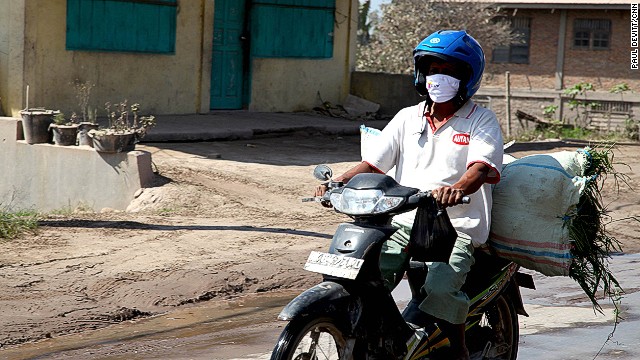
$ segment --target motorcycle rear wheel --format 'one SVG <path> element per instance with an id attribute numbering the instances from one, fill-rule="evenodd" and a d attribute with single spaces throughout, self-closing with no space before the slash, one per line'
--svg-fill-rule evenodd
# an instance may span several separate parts
<path id="1" fill-rule="evenodd" d="M 340 327 L 335 319 L 328 317 L 314 317 L 309 317 L 292 320 L 284 329 L 272 353 L 271 360 L 336 360 L 340 359 L 344 351 L 347 351 L 346 340 Z M 352 355 L 348 354 L 347 359 L 352 359 Z"/>

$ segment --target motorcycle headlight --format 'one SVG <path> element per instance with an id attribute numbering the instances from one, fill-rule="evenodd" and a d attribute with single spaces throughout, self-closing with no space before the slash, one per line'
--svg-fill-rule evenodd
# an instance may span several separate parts
<path id="1" fill-rule="evenodd" d="M 340 193 L 335 193 L 331 194 L 330 199 L 331 203 L 336 210 L 347 215 L 373 215 L 387 212 L 401 205 L 403 201 L 403 197 L 397 197 L 385 196 L 381 190 L 372 189 L 364 190 L 358 190 L 346 188 Z"/>

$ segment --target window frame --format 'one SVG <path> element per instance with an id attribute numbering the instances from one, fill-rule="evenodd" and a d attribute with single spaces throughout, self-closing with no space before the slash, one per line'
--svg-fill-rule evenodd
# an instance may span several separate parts
<path id="1" fill-rule="evenodd" d="M 603 18 L 575 18 L 573 24 L 572 48 L 576 50 L 591 50 L 600 51 L 611 50 L 612 28 L 612 23 L 611 19 Z M 604 34 L 606 37 L 596 39 L 596 34 Z M 595 45 L 595 42 L 602 42 L 606 43 L 606 46 Z M 587 45 L 583 44 L 576 44 L 576 41 L 587 42 Z M 588 34 L 588 39 L 581 35 Z M 577 37 L 579 33 L 581 36 Z"/>
<path id="2" fill-rule="evenodd" d="M 523 40 L 523 43 L 512 43 L 507 46 L 498 46 L 493 49 L 491 62 L 498 64 L 530 64 L 531 30 L 532 17 L 527 16 L 521 16 L 519 17 L 510 17 L 509 20 L 511 24 L 511 29 L 512 33 L 519 33 Z M 516 57 L 525 55 L 518 54 L 518 50 L 522 50 L 525 49 L 526 53 L 526 57 L 519 60 Z"/>

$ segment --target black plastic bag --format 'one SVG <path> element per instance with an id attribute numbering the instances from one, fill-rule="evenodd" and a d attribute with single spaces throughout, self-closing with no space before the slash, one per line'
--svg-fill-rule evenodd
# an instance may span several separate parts
<path id="1" fill-rule="evenodd" d="M 409 244 L 408 248 L 410 256 L 417 261 L 432 262 L 443 262 L 448 263 L 457 237 L 457 232 L 451 223 L 447 213 L 444 209 L 439 209 L 433 197 L 427 197 L 422 200 L 417 210 L 410 236 Z"/>

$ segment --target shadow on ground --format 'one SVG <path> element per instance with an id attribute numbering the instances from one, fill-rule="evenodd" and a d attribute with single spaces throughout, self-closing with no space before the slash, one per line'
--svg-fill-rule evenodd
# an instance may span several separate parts
<path id="1" fill-rule="evenodd" d="M 38 222 L 38 226 L 47 227 L 64 228 L 68 227 L 81 228 L 94 228 L 124 229 L 131 230 L 154 230 L 165 231 L 188 230 L 217 231 L 233 231 L 254 232 L 277 233 L 331 239 L 331 235 L 315 232 L 291 229 L 282 228 L 247 226 L 187 225 L 170 225 L 150 224 L 133 221 L 114 221 L 92 220 L 83 220 L 71 219 L 69 220 L 42 220 Z"/>

